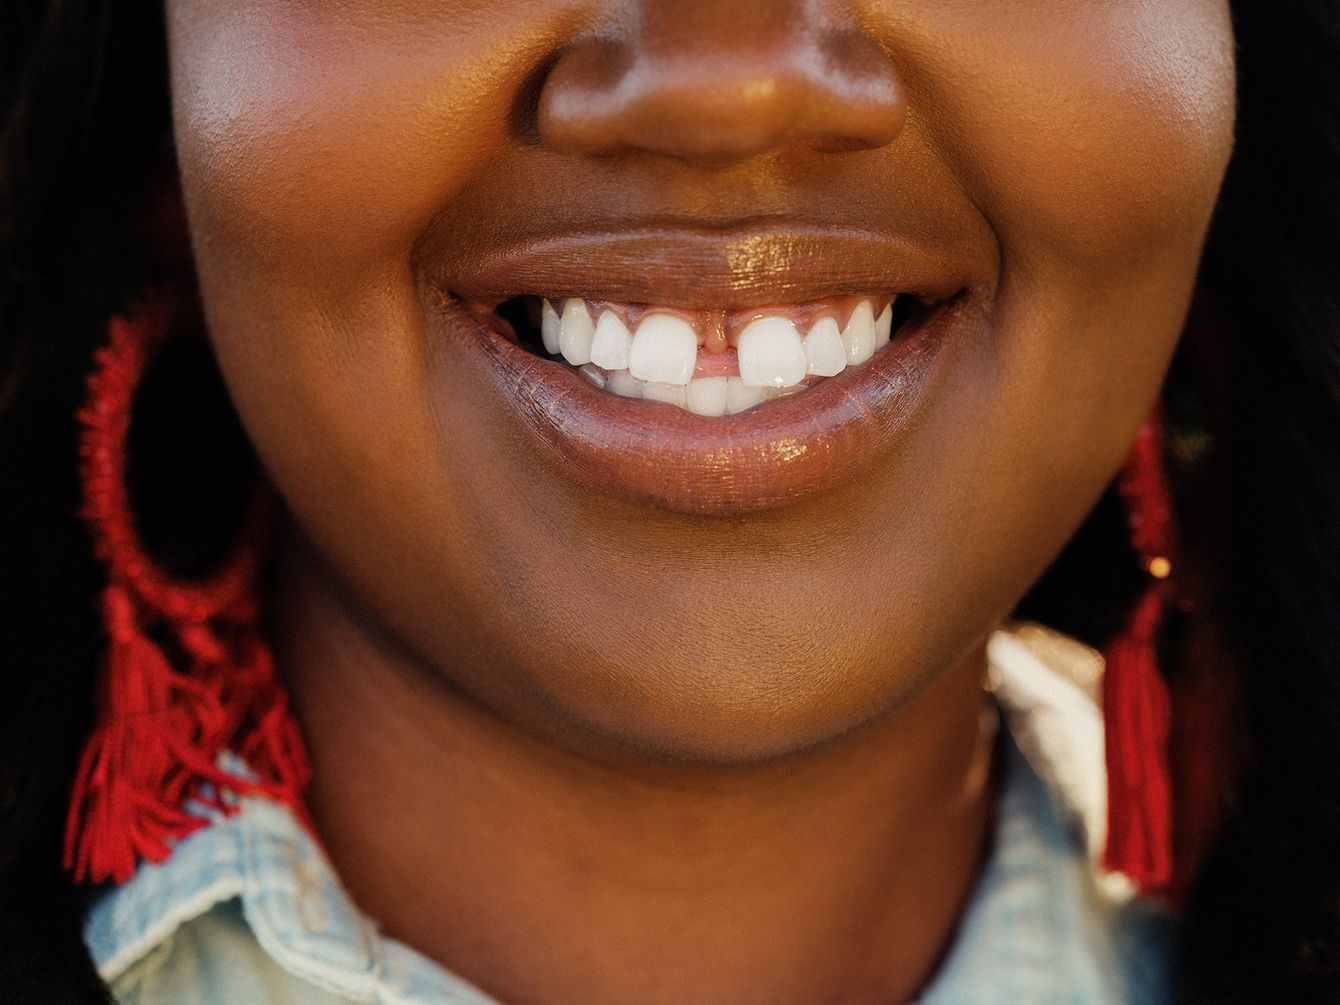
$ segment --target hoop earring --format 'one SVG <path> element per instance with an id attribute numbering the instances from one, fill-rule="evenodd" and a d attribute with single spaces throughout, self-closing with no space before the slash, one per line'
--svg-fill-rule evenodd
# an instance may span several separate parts
<path id="1" fill-rule="evenodd" d="M 171 853 L 171 841 L 183 838 L 210 821 L 209 811 L 234 812 L 241 794 L 259 794 L 289 804 L 306 822 L 301 793 L 311 773 L 297 726 L 275 674 L 272 653 L 259 631 L 257 580 L 274 506 L 269 491 L 259 490 L 244 522 L 243 532 L 216 572 L 197 582 L 174 578 L 148 557 L 136 528 L 126 481 L 127 441 L 135 398 L 147 369 L 188 313 L 180 299 L 156 290 L 108 323 L 107 344 L 96 351 L 84 403 L 78 412 L 82 514 L 107 577 L 100 604 L 108 644 L 100 667 L 97 718 L 78 765 L 64 835 L 64 864 L 78 882 L 128 881 L 141 859 L 159 863 Z M 246 766 L 241 772 L 220 762 L 225 752 L 239 756 Z"/>
<path id="2" fill-rule="evenodd" d="M 1108 788 L 1108 831 L 1103 865 L 1106 870 L 1126 876 L 1141 893 L 1161 893 L 1169 887 L 1174 874 L 1172 782 L 1168 756 L 1172 709 L 1168 685 L 1158 666 L 1158 634 L 1171 593 L 1175 543 L 1172 504 L 1163 458 L 1161 407 L 1156 408 L 1138 434 L 1116 484 L 1125 505 L 1132 544 L 1149 579 L 1122 629 L 1106 649 L 1102 689 Z"/>

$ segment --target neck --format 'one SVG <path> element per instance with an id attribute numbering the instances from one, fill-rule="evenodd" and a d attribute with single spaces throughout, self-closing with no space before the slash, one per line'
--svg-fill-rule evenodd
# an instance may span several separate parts
<path id="1" fill-rule="evenodd" d="M 389 933 L 505 1001 L 658 1002 L 675 1001 L 900 1002 L 910 1000 L 932 975 L 981 862 L 989 823 L 991 739 L 981 685 L 986 660 L 981 647 L 882 720 L 818 749 L 770 763 L 727 767 L 653 764 L 630 756 L 584 756 L 524 732 L 466 698 L 386 643 L 311 560 L 286 560 L 277 636 L 279 658 L 306 734 L 315 769 L 309 804 L 328 852 L 354 900 Z"/>

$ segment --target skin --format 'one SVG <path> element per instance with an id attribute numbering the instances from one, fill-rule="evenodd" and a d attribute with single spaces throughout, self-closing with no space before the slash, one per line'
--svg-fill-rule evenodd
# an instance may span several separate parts
<path id="1" fill-rule="evenodd" d="M 317 765 L 311 801 L 320 832 L 354 897 L 386 930 L 510 1002 L 884 1002 L 909 1000 L 935 970 L 981 860 L 990 825 L 990 721 L 982 715 L 983 642 L 1069 537 L 1109 481 L 1155 398 L 1190 302 L 1201 247 L 1232 144 L 1232 33 L 1222 0 L 847 3 L 570 0 L 167 2 L 176 141 L 210 336 L 240 415 L 291 515 L 274 611 L 279 654 Z M 750 261 L 750 222 L 764 217 L 837 229 L 879 225 L 954 250 L 968 307 L 943 380 L 894 455 L 829 493 L 731 518 L 695 516 L 606 497 L 532 456 L 504 402 L 482 391 L 471 357 L 434 353 L 428 289 L 507 236 L 598 224 L 616 238 L 630 221 L 659 216 L 727 229 L 742 267 L 785 284 L 786 261 Z M 637 65 L 639 88 L 619 90 L 617 68 Z M 664 302 L 690 295 L 669 270 Z"/>

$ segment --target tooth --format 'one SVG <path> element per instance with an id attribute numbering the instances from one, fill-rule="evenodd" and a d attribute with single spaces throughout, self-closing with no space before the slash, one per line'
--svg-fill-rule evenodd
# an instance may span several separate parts
<path id="1" fill-rule="evenodd" d="M 611 373 L 604 390 L 629 398 L 642 398 L 643 383 L 635 378 L 626 370 L 616 370 Z"/>
<path id="2" fill-rule="evenodd" d="M 869 300 L 862 300 L 854 310 L 842 334 L 842 338 L 845 345 L 848 365 L 863 363 L 873 354 L 875 346 L 875 335 L 873 309 Z"/>
<path id="3" fill-rule="evenodd" d="M 875 322 L 875 345 L 876 349 L 888 343 L 891 337 L 892 302 L 884 309 Z"/>
<path id="4" fill-rule="evenodd" d="M 578 372 L 586 379 L 597 387 L 603 389 L 607 382 L 607 377 L 597 366 L 591 363 L 587 363 L 578 368 Z"/>
<path id="5" fill-rule="evenodd" d="M 807 365 L 804 347 L 794 325 L 787 319 L 774 316 L 757 319 L 749 323 L 741 333 L 738 342 L 738 354 L 740 378 L 747 385 L 762 387 L 781 387 L 799 383 L 805 377 Z"/>
<path id="6" fill-rule="evenodd" d="M 691 380 L 687 387 L 687 409 L 696 414 L 706 416 L 721 416 L 727 413 L 728 377 L 712 377 Z"/>
<path id="7" fill-rule="evenodd" d="M 804 341 L 808 365 L 807 373 L 821 376 L 833 376 L 841 372 L 846 366 L 846 348 L 836 321 L 833 317 L 824 317 L 813 325 Z"/>
<path id="8" fill-rule="evenodd" d="M 591 361 L 601 367 L 612 370 L 628 369 L 629 364 L 629 351 L 632 341 L 632 337 L 627 327 L 619 317 L 611 311 L 604 311 L 600 317 L 595 329 L 590 351 Z"/>
<path id="9" fill-rule="evenodd" d="M 669 315 L 653 314 L 646 317 L 638 327 L 629 352 L 628 370 L 633 376 L 646 381 L 683 385 L 690 381 L 695 365 L 697 353 L 697 336 L 693 327 L 682 319 Z"/>
<path id="10" fill-rule="evenodd" d="M 767 396 L 767 388 L 747 385 L 739 378 L 730 376 L 727 380 L 726 403 L 726 414 L 735 414 L 763 402 Z"/>
<path id="11" fill-rule="evenodd" d="M 578 366 L 591 361 L 590 351 L 594 330 L 594 326 L 587 308 L 583 300 L 574 298 L 566 301 L 562 317 L 560 333 L 560 346 L 563 357 L 572 365 Z"/>
<path id="12" fill-rule="evenodd" d="M 646 381 L 642 389 L 642 397 L 648 400 L 660 401 L 676 405 L 682 408 L 686 407 L 686 397 L 687 389 L 685 384 L 676 384 L 654 381 Z"/>
<path id="13" fill-rule="evenodd" d="M 546 352 L 552 355 L 560 355 L 560 339 L 561 317 L 546 297 L 543 302 L 541 331 L 543 344 Z"/>

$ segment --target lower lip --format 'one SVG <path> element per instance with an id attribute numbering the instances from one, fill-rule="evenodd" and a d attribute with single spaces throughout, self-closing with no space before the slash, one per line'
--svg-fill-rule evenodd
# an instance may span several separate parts
<path id="1" fill-rule="evenodd" d="M 897 448 L 908 435 L 945 370 L 947 335 L 957 312 L 946 306 L 899 333 L 869 360 L 794 395 L 771 400 L 748 411 L 724 417 L 702 417 L 668 404 L 621 397 L 594 387 L 572 367 L 538 357 L 484 324 L 452 298 L 442 297 L 438 318 L 452 347 L 473 347 L 487 358 L 486 378 L 521 419 L 539 456 L 580 485 L 631 504 L 687 514 L 728 516 L 780 508 L 826 494 L 854 480 Z"/>

